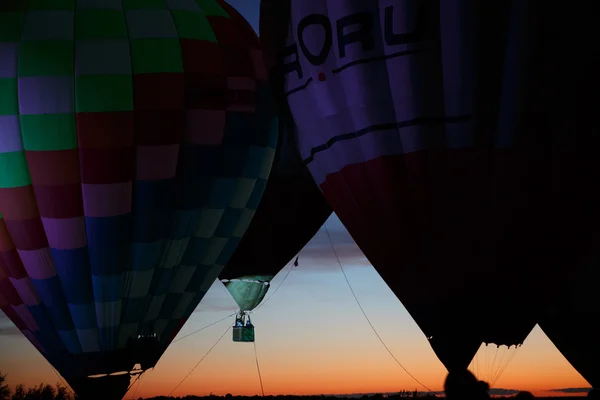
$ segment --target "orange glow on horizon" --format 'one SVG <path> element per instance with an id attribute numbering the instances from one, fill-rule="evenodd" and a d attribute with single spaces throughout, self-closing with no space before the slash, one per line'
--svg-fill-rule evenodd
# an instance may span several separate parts
<path id="1" fill-rule="evenodd" d="M 265 304 L 251 315 L 256 329 L 256 348 L 266 395 L 285 394 L 311 395 L 330 394 L 392 393 L 404 390 L 426 391 L 398 365 L 382 345 L 359 309 L 340 270 L 338 261 L 325 233 L 321 231 L 301 253 L 299 268 L 288 267 L 272 280 L 272 286 L 282 288 L 267 295 Z M 335 249 L 352 288 L 377 332 L 391 352 L 410 373 L 432 391 L 442 391 L 446 372 L 419 327 L 355 245 L 342 237 Z M 583 397 L 586 393 L 566 393 L 549 390 L 569 388 L 589 388 L 589 384 L 575 371 L 540 329 L 536 326 L 493 387 L 514 390 L 527 390 L 539 397 Z M 234 343 L 229 331 L 175 392 L 172 396 L 225 394 L 254 396 L 261 393 L 253 345 L 248 343 Z M 154 370 L 150 370 L 132 388 L 125 398 L 167 396 L 192 369 L 234 321 L 232 317 L 171 345 Z M 30 387 L 42 382 L 57 383 L 56 373 L 31 344 L 0 320 L 0 371 L 8 374 L 8 383 L 13 387 L 20 382 Z M 183 337 L 221 319 L 235 311 L 235 303 L 223 285 L 216 281 L 178 336 Z M 342 236 L 340 221 L 330 220 L 328 229 Z M 288 268 L 292 271 L 282 284 Z"/>

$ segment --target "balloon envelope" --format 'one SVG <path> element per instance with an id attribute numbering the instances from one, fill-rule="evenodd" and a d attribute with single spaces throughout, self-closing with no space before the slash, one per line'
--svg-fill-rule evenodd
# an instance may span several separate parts
<path id="1" fill-rule="evenodd" d="M 578 268 L 578 258 L 589 253 L 598 224 L 598 192 L 588 184 L 598 180 L 598 122 L 591 117 L 598 105 L 598 50 L 592 39 L 593 11 L 583 4 L 569 9 L 545 2 L 528 1 L 478 2 L 473 0 L 415 1 L 376 0 L 370 1 L 342 0 L 327 2 L 262 0 L 261 40 L 272 64 L 273 81 L 296 126 L 296 137 L 302 157 L 328 201 L 366 256 L 412 315 L 447 368 L 466 368 L 482 342 L 509 345 L 521 344 L 536 323 L 537 313 L 570 271 Z M 557 48 L 569 48 L 569 56 L 556 56 Z"/>
<path id="2" fill-rule="evenodd" d="M 600 254 L 591 258 L 586 267 L 570 281 L 569 286 L 559 293 L 556 299 L 545 309 L 538 322 L 539 326 L 558 349 L 577 371 L 595 388 L 600 388 L 600 299 L 598 295 L 598 285 L 600 281 Z"/>
<path id="3" fill-rule="evenodd" d="M 282 126 L 280 139 L 271 173 L 262 199 L 249 227 L 228 263 L 219 276 L 240 307 L 242 311 L 252 310 L 262 301 L 269 288 L 269 282 L 284 266 L 290 262 L 313 237 L 333 212 L 301 159 L 294 141 L 289 138 L 288 131 Z"/>
<path id="4" fill-rule="evenodd" d="M 277 139 L 277 123 L 269 99 L 265 70 L 257 36 L 244 19 L 222 0 L 182 2 L 124 1 L 85 1 L 12 2 L 0 12 L 0 238 L 0 307 L 82 396 L 123 397 L 126 375 L 93 380 L 89 376 L 132 370 L 137 363 L 143 369 L 152 368 L 203 297 L 235 249 L 252 218 L 264 190 L 274 156 Z"/>

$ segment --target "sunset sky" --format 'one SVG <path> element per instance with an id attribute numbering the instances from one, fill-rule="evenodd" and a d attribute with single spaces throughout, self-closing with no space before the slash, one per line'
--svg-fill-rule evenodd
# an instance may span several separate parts
<path id="1" fill-rule="evenodd" d="M 303 394 L 391 392 L 401 390 L 424 390 L 396 362 L 381 343 L 360 310 L 340 269 L 341 264 L 361 304 L 376 330 L 395 357 L 412 375 L 433 391 L 441 391 L 446 372 L 420 330 L 401 304 L 359 250 L 337 218 L 333 216 L 300 254 L 298 268 L 288 266 L 274 279 L 265 304 L 252 315 L 256 330 L 256 344 L 265 394 Z M 537 326 L 493 386 L 497 388 L 531 391 L 538 396 L 558 396 L 567 394 L 556 389 L 589 387 L 585 380 L 573 369 Z M 217 394 L 251 395 L 260 394 L 260 386 L 252 344 L 232 342 L 230 331 L 175 392 L 173 396 Z M 232 317 L 187 338 L 172 344 L 154 370 L 148 372 L 125 398 L 168 395 L 199 361 L 233 322 Z M 7 373 L 10 386 L 20 383 L 30 386 L 44 382 L 55 383 L 58 378 L 53 369 L 0 312 L 0 371 Z M 222 284 L 217 280 L 178 336 L 182 337 L 235 312 L 236 305 Z M 256 29 L 258 21 L 258 0 L 229 0 L 247 18 Z M 489 379 L 490 374 L 483 365 L 504 365 L 493 361 L 497 349 L 482 349 L 479 354 L 481 379 Z M 290 268 L 294 269 L 281 284 Z M 497 360 L 504 354 L 499 351 Z"/>
<path id="2" fill-rule="evenodd" d="M 446 371 L 431 349 L 425 337 L 401 304 L 358 249 L 338 219 L 334 215 L 300 254 L 300 263 L 279 286 L 291 266 L 286 267 L 273 281 L 271 291 L 279 288 L 253 316 L 257 336 L 256 344 L 266 394 L 363 393 L 421 389 L 398 365 L 379 341 L 358 307 L 345 280 L 327 235 L 328 231 L 351 285 L 375 328 L 396 358 L 416 378 L 433 391 L 441 390 Z M 517 352 L 496 384 L 496 388 L 529 390 L 539 395 L 562 395 L 550 389 L 584 388 L 589 386 L 556 349 L 540 329 L 536 328 Z M 260 394 L 260 387 L 252 344 L 232 342 L 229 332 L 173 395 L 182 396 L 188 394 Z M 168 395 L 215 343 L 233 321 L 232 317 L 172 345 L 155 368 L 142 378 L 136 396 Z M 41 381 L 57 382 L 57 375 L 25 338 L 9 326 L 4 317 L 0 324 L 0 370 L 9 373 L 9 383 L 37 384 Z M 235 303 L 221 283 L 216 281 L 178 337 L 181 337 L 235 312 Z M 481 349 L 479 356 L 481 378 L 488 379 L 490 375 L 482 366 L 503 366 L 500 362 L 493 363 L 496 350 Z M 127 396 L 133 395 L 137 384 Z"/>

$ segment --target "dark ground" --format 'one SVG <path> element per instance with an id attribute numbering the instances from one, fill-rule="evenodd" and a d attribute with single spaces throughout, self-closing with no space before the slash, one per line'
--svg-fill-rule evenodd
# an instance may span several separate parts
<path id="1" fill-rule="evenodd" d="M 362 400 L 384 400 L 382 399 L 392 400 L 411 399 L 417 397 L 420 400 L 425 400 L 444 399 L 443 394 L 430 395 L 418 393 L 415 397 L 415 393 L 405 391 L 397 394 L 391 394 L 383 395 L 379 394 L 371 395 L 324 395 L 304 396 L 288 395 L 266 396 L 263 399 L 274 400 L 339 400 L 343 399 Z M 256 400 L 263 397 L 258 395 L 254 396 L 233 396 L 229 394 L 225 396 L 196 396 L 168 397 L 162 396 L 137 400 L 229 400 L 233 399 L 240 400 Z M 583 396 L 571 396 L 567 397 L 560 396 L 559 400 L 581 400 Z M 543 400 L 558 400 L 558 397 L 536 397 L 536 399 Z M 515 396 L 492 396 L 496 399 L 511 399 Z"/>

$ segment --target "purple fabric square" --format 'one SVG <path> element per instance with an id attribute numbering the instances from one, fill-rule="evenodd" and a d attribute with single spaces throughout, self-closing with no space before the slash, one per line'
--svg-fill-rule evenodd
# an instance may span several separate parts
<path id="1" fill-rule="evenodd" d="M 27 77 L 19 78 L 19 102 L 21 114 L 55 114 L 72 113 L 74 110 L 73 77 L 67 77 L 46 76 L 44 77 Z"/>
<path id="2" fill-rule="evenodd" d="M 0 116 L 0 153 L 20 151 L 23 150 L 23 146 L 20 131 L 19 116 Z"/>
<path id="3" fill-rule="evenodd" d="M 18 64 L 17 61 L 18 47 L 18 43 L 0 43 L 0 78 L 16 78 L 18 75 L 17 68 Z"/>

